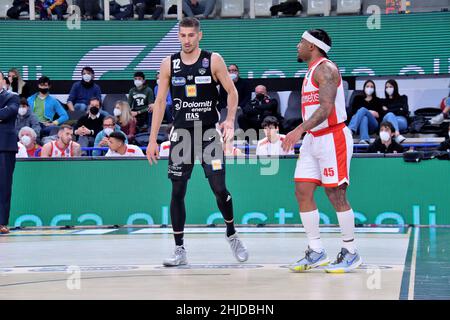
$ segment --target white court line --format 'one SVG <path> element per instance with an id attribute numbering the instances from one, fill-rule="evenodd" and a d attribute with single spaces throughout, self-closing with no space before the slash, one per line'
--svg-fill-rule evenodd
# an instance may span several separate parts
<path id="1" fill-rule="evenodd" d="M 79 231 L 77 232 L 73 232 L 72 235 L 100 235 L 109 233 L 119 230 L 117 229 L 88 229 L 86 230 Z"/>
<path id="2" fill-rule="evenodd" d="M 417 250 L 419 234 L 420 229 L 416 227 L 414 231 L 414 241 L 412 257 L 410 272 L 409 288 L 408 295 L 408 300 L 414 300 L 415 279 L 416 265 Z"/>
<path id="3" fill-rule="evenodd" d="M 304 228 L 287 227 L 261 228 L 247 228 L 237 228 L 239 233 L 306 233 Z M 219 228 L 216 227 L 212 228 L 185 228 L 184 233 L 187 234 L 194 234 L 217 233 L 224 233 L 225 229 L 221 227 Z M 400 228 L 355 228 L 355 233 L 400 233 Z M 134 234 L 172 234 L 172 228 L 144 228 L 130 233 Z M 319 230 L 324 233 L 339 233 L 341 232 L 340 228 L 324 227 Z"/>

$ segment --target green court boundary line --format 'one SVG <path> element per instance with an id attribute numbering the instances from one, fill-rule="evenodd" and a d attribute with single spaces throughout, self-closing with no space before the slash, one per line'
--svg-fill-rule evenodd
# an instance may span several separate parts
<path id="1" fill-rule="evenodd" d="M 410 285 L 411 269 L 411 265 L 413 252 L 414 240 L 414 232 L 413 232 L 416 227 L 411 226 L 408 230 L 409 235 L 409 239 L 407 253 L 405 260 L 405 264 L 403 273 L 402 278 L 400 293 L 399 299 L 402 300 L 408 300 L 409 289 Z"/>

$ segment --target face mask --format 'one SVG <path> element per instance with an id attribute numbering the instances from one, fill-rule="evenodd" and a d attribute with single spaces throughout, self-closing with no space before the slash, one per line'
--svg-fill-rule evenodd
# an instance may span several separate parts
<path id="1" fill-rule="evenodd" d="M 116 117 L 120 116 L 122 113 L 120 109 L 115 108 L 113 112 Z"/>
<path id="2" fill-rule="evenodd" d="M 91 107 L 90 108 L 90 113 L 95 116 L 96 115 L 98 114 L 99 110 L 99 108 L 95 106 Z"/>
<path id="3" fill-rule="evenodd" d="M 386 88 L 386 92 L 389 96 L 393 95 L 394 91 L 394 88 Z"/>
<path id="4" fill-rule="evenodd" d="M 83 73 L 82 78 L 85 82 L 90 82 L 92 80 L 92 76 L 89 74 L 84 74 Z"/>
<path id="5" fill-rule="evenodd" d="M 392 137 L 391 136 L 387 131 L 380 131 L 380 138 L 383 142 L 390 141 L 388 140 Z"/>
<path id="6" fill-rule="evenodd" d="M 20 116 L 24 116 L 27 112 L 27 108 L 25 107 L 21 107 L 18 109 L 18 113 Z"/>
<path id="7" fill-rule="evenodd" d="M 111 128 L 106 128 L 103 130 L 106 136 L 108 136 L 115 131 Z"/>
<path id="8" fill-rule="evenodd" d="M 39 92 L 43 94 L 47 94 L 49 92 L 49 88 L 39 88 Z"/>
<path id="9" fill-rule="evenodd" d="M 230 73 L 230 76 L 233 81 L 235 81 L 237 79 L 238 75 L 234 73 Z"/>
<path id="10" fill-rule="evenodd" d="M 261 93 L 259 93 L 255 95 L 256 99 L 260 101 L 264 99 L 265 95 Z"/>
<path id="11" fill-rule="evenodd" d="M 366 95 L 371 96 L 373 94 L 374 90 L 374 89 L 370 87 L 366 87 L 365 90 Z"/>
<path id="12" fill-rule="evenodd" d="M 158 79 L 156 82 L 158 86 L 160 82 L 160 81 Z"/>
<path id="13" fill-rule="evenodd" d="M 26 146 L 30 144 L 31 140 L 32 139 L 28 136 L 22 136 L 20 140 L 22 144 Z"/>
<path id="14" fill-rule="evenodd" d="M 136 87 L 141 87 L 142 86 L 144 82 L 141 80 L 134 80 L 134 83 Z"/>

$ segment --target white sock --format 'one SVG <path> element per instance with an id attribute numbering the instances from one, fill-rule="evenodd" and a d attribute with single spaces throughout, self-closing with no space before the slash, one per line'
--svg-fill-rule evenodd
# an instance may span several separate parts
<path id="1" fill-rule="evenodd" d="M 309 212 L 300 212 L 302 223 L 305 229 L 308 240 L 309 247 L 317 252 L 323 252 L 323 247 L 322 242 L 320 236 L 319 224 L 320 220 L 319 212 L 317 209 Z"/>
<path id="2" fill-rule="evenodd" d="M 341 230 L 343 243 L 343 248 L 345 248 L 352 254 L 354 254 L 356 250 L 355 246 L 354 235 L 355 222 L 354 221 L 354 213 L 352 209 L 342 212 L 337 212 L 337 216 Z"/>

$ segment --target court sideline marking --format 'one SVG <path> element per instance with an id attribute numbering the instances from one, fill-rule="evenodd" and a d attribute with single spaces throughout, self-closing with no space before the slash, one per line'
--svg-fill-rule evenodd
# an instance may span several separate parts
<path id="1" fill-rule="evenodd" d="M 414 300 L 415 279 L 416 264 L 417 252 L 418 242 L 420 229 L 416 227 L 414 229 L 414 240 L 412 256 L 411 263 L 410 276 L 409 285 L 408 296 L 408 300 Z"/>

